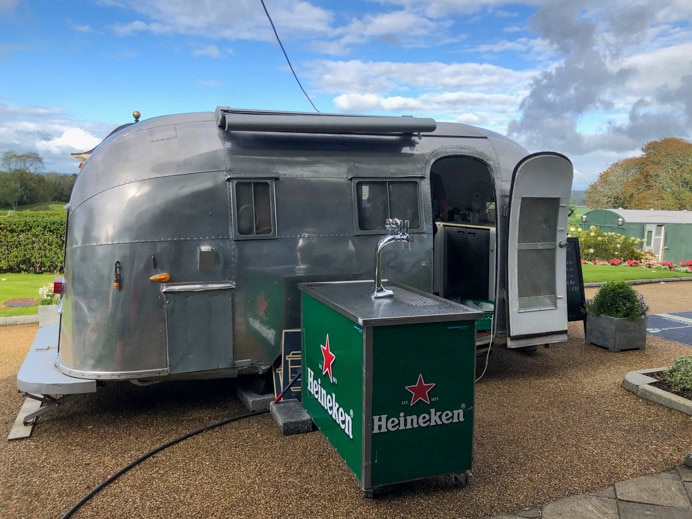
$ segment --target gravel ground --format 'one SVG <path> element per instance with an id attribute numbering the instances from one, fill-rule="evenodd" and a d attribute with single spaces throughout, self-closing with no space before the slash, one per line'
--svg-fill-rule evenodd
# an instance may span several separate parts
<path id="1" fill-rule="evenodd" d="M 267 414 L 210 430 L 156 454 L 99 492 L 74 517 L 146 518 L 191 517 L 482 517 L 519 510 L 575 493 L 598 490 L 618 481 L 674 468 L 692 447 L 692 422 L 689 416 L 640 399 L 619 386 L 627 371 L 668 365 L 677 356 L 692 353 L 691 347 L 649 336 L 646 350 L 613 353 L 584 343 L 582 322 L 570 323 L 570 342 L 529 354 L 498 348 L 491 357 L 488 372 L 477 385 L 473 480 L 467 488 L 456 488 L 434 481 L 402 484 L 376 500 L 363 500 L 355 478 L 320 432 L 283 438 Z M 16 387 L 16 375 L 37 330 L 37 324 L 0 327 L 0 452 L 0 518 L 58 518 L 95 486 L 145 452 L 190 431 L 245 411 L 235 396 L 233 381 L 166 383 L 148 387 L 119 384 L 104 386 L 97 394 L 83 396 L 40 418 L 31 438 L 10 442 L 5 440 L 23 400 Z M 636 286 L 656 313 L 692 310 L 692 282 Z M 588 298 L 597 290 L 586 288 Z"/>

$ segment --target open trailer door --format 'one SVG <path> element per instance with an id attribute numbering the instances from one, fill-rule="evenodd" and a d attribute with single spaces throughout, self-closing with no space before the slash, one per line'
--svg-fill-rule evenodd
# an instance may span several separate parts
<path id="1" fill-rule="evenodd" d="M 560 342 L 567 340 L 566 256 L 567 223 L 573 173 L 572 165 L 566 157 L 553 153 L 538 153 L 526 157 L 515 168 L 511 192 L 508 237 L 508 280 L 509 334 L 507 346 L 513 348 Z"/>

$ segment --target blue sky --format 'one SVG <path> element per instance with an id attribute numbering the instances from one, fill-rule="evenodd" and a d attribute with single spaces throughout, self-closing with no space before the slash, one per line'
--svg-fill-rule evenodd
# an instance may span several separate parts
<path id="1" fill-rule="evenodd" d="M 531 151 L 551 150 L 566 154 L 575 164 L 574 189 L 586 188 L 611 163 L 638 154 L 644 143 L 665 137 L 692 138 L 692 3 L 688 0 L 571 0 L 567 1 L 437 0 L 308 1 L 264 0 L 296 72 L 318 111 L 329 113 L 409 114 L 481 126 L 509 136 Z M 43 157 L 46 172 L 75 173 L 79 169 L 69 153 L 92 148 L 116 126 L 132 120 L 131 111 L 140 110 L 143 119 L 178 112 L 213 111 L 218 105 L 242 108 L 309 111 L 313 110 L 292 75 L 259 0 L 96 0 L 92 1 L 0 0 L 0 151 L 36 151 Z"/>

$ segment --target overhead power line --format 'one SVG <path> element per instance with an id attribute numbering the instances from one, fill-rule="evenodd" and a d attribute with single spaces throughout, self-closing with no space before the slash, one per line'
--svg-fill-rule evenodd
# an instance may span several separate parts
<path id="1" fill-rule="evenodd" d="M 320 113 L 306 92 L 301 83 L 293 67 L 285 49 L 281 41 L 277 31 L 270 15 L 265 4 L 264 0 L 260 0 L 261 4 L 270 23 L 274 33 L 283 53 L 293 75 L 297 83 L 301 90 L 316 112 Z"/>

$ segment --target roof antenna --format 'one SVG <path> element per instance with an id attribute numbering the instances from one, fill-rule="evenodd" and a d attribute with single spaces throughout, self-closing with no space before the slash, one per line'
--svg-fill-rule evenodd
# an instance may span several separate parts
<path id="1" fill-rule="evenodd" d="M 137 123 L 139 120 L 141 116 L 141 114 L 139 111 L 135 110 L 132 114 L 133 118 L 134 118 L 134 122 Z"/>

